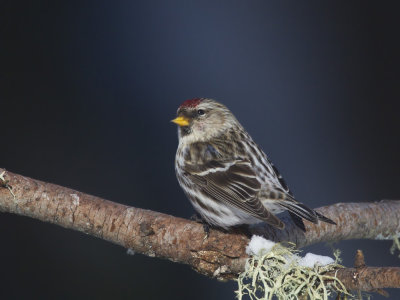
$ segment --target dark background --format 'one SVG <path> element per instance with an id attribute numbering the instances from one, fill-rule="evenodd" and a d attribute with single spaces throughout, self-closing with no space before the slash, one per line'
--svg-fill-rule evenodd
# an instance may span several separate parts
<path id="1" fill-rule="evenodd" d="M 11 171 L 130 205 L 184 217 L 192 216 L 193 210 L 180 189 L 174 175 L 174 159 L 177 142 L 175 125 L 169 123 L 182 100 L 194 97 L 212 97 L 226 104 L 280 169 L 298 199 L 313 207 L 342 202 L 400 198 L 399 83 L 399 37 L 400 21 L 396 7 L 389 2 L 375 3 L 344 1 L 340 3 L 240 1 L 141 1 L 0 1 L 0 124 L 1 128 L 0 165 Z M 198 274 L 186 266 L 140 255 L 128 256 L 125 249 L 86 235 L 20 216 L 0 214 L 1 299 L 234 299 L 235 282 L 221 283 Z M 368 264 L 376 266 L 399 265 L 400 259 L 388 253 L 392 241 L 346 241 L 333 245 L 343 250 L 344 265 L 352 266 L 355 249 L 363 249 Z M 310 247 L 314 253 L 332 255 L 331 247 L 324 245 Z M 400 298 L 400 293 L 392 289 L 392 299 Z"/>

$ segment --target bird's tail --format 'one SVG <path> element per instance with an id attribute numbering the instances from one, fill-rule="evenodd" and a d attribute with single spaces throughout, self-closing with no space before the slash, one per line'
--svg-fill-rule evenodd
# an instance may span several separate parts
<path id="1" fill-rule="evenodd" d="M 324 216 L 316 211 L 315 210 L 316 216 L 317 214 L 318 219 L 322 221 L 330 224 L 337 225 L 334 221 Z"/>
<path id="2" fill-rule="evenodd" d="M 313 223 L 317 224 L 319 220 L 327 223 L 336 225 L 336 223 L 330 219 L 326 217 L 314 210 L 309 208 L 303 204 L 299 202 L 291 201 L 280 201 L 280 205 L 289 211 L 289 213 L 292 219 L 297 226 L 305 232 L 305 227 L 302 219 L 305 219 Z"/>

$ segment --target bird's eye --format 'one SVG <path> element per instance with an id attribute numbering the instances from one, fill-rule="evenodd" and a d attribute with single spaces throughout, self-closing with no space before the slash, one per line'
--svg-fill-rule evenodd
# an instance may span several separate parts
<path id="1" fill-rule="evenodd" d="M 204 110 L 200 109 L 198 111 L 197 109 L 197 114 L 200 115 L 204 115 L 205 114 Z"/>

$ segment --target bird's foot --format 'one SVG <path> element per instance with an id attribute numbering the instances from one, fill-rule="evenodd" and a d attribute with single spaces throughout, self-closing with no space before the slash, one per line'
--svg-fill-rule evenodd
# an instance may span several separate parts
<path id="1" fill-rule="evenodd" d="M 203 241 L 207 239 L 209 236 L 211 227 L 200 215 L 196 213 L 197 214 L 193 214 L 190 218 L 190 220 L 194 221 L 203 225 L 203 228 L 205 235 L 203 239 Z"/>
<path id="2" fill-rule="evenodd" d="M 193 214 L 190 218 L 190 220 L 191 220 L 198 223 L 203 223 L 201 224 L 205 223 L 205 222 L 201 216 L 202 215 L 200 215 L 196 213 L 197 214 Z"/>
<path id="3" fill-rule="evenodd" d="M 239 234 L 242 234 L 248 237 L 249 239 L 253 235 L 251 231 L 250 230 L 250 226 L 247 224 L 242 224 L 230 228 L 231 232 Z"/>
<path id="4" fill-rule="evenodd" d="M 205 233 L 205 235 L 203 239 L 204 242 L 207 238 L 208 239 L 210 231 L 210 227 L 209 224 L 208 224 L 204 222 L 203 225 L 203 229 Z"/>

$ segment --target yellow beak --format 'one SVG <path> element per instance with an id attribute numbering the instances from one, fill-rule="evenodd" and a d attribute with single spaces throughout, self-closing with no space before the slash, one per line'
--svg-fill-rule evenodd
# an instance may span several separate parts
<path id="1" fill-rule="evenodd" d="M 180 126 L 188 126 L 189 124 L 189 120 L 187 118 L 179 116 L 179 117 L 176 118 L 170 121 Z"/>

